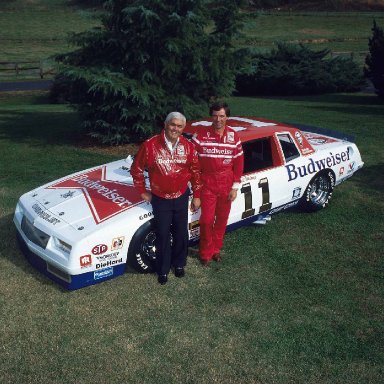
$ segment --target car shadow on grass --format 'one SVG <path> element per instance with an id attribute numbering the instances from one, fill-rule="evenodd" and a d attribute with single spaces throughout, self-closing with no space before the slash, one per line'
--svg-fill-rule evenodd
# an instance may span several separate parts
<path id="1" fill-rule="evenodd" d="M 53 287 L 60 292 L 69 292 L 60 286 L 61 285 L 56 284 L 50 280 L 41 273 L 32 267 L 23 253 L 18 243 L 16 235 L 16 230 L 13 221 L 13 214 L 10 214 L 0 217 L 0 239 L 1 249 L 0 258 L 6 260 L 11 263 L 16 267 L 21 278 L 25 275 L 31 276 L 34 279 L 41 285 L 48 285 Z M 23 283 L 21 279 L 20 283 L 21 287 Z M 3 264 L 6 268 L 6 263 Z"/>
<path id="2" fill-rule="evenodd" d="M 382 194 L 384 190 L 384 180 L 382 176 L 382 172 L 384 168 L 384 163 L 378 163 L 378 164 L 367 166 L 365 166 L 354 175 L 353 178 L 354 182 L 363 188 L 368 189 L 373 192 L 377 193 Z"/>

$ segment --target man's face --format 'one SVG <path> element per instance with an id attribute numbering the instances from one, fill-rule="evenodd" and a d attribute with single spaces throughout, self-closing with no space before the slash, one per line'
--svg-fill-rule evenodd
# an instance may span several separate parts
<path id="1" fill-rule="evenodd" d="M 175 118 L 171 120 L 166 124 L 165 125 L 165 135 L 168 140 L 172 143 L 174 144 L 182 133 L 185 127 L 185 125 L 181 119 L 177 119 Z"/>
<path id="2" fill-rule="evenodd" d="M 212 125 L 215 130 L 220 130 L 224 129 L 228 117 L 227 116 L 224 108 L 223 108 L 218 111 L 212 111 L 212 113 L 211 115 L 213 119 Z"/>

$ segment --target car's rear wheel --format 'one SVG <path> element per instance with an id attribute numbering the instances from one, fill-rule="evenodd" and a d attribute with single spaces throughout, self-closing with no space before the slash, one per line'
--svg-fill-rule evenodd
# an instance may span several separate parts
<path id="1" fill-rule="evenodd" d="M 156 254 L 155 251 L 156 250 L 155 245 L 156 235 L 154 229 L 154 225 L 153 220 L 149 220 L 140 227 L 133 236 L 131 241 L 129 247 L 127 258 L 127 264 L 133 268 L 137 271 L 143 273 L 150 273 L 155 271 Z"/>
<path id="2" fill-rule="evenodd" d="M 332 171 L 325 171 L 315 175 L 309 183 L 301 200 L 301 208 L 307 211 L 311 212 L 319 210 L 325 208 L 331 198 L 335 182 L 334 176 Z"/>

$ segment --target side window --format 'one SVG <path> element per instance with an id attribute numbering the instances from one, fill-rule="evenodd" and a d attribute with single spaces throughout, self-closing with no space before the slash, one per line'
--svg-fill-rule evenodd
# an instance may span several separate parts
<path id="1" fill-rule="evenodd" d="M 286 162 L 288 162 L 300 156 L 300 154 L 290 135 L 288 134 L 279 134 L 278 137 Z"/>
<path id="2" fill-rule="evenodd" d="M 273 166 L 272 154 L 271 149 L 271 140 L 270 136 L 265 138 L 259 139 L 248 142 L 242 143 L 244 155 L 244 173 L 248 173 L 253 172 L 267 168 Z"/>

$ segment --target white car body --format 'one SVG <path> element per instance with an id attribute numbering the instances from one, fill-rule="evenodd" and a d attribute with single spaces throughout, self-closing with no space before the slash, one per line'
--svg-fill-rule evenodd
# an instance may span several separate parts
<path id="1" fill-rule="evenodd" d="M 14 221 L 21 245 L 31 263 L 45 274 L 68 289 L 76 289 L 115 277 L 125 273 L 130 244 L 136 232 L 153 217 L 151 205 L 141 200 L 135 188 L 129 170 L 133 158 L 128 158 L 79 172 L 39 187 L 21 196 L 15 209 Z M 246 166 L 237 199 L 233 203 L 228 222 L 228 230 L 250 223 L 265 223 L 271 215 L 296 205 L 305 199 L 305 192 L 311 200 L 309 186 L 315 175 L 324 175 L 332 188 L 326 199 L 320 203 L 325 206 L 335 186 L 351 176 L 363 165 L 360 154 L 355 144 L 348 140 L 318 133 L 306 132 L 280 123 L 253 118 L 233 117 L 228 120 L 228 125 L 237 130 L 242 141 L 246 159 Z M 191 243 L 198 241 L 200 209 L 196 213 L 189 212 L 189 235 Z M 137 265 L 143 272 L 152 270 L 136 246 L 130 253 Z M 271 145 L 270 163 L 253 170 L 253 164 L 264 154 L 266 145 Z M 188 123 L 185 132 L 193 134 L 200 126 L 210 124 L 208 119 Z M 284 153 L 285 139 L 295 154 L 289 160 L 288 151 Z"/>

